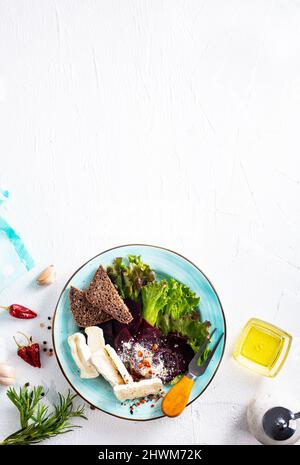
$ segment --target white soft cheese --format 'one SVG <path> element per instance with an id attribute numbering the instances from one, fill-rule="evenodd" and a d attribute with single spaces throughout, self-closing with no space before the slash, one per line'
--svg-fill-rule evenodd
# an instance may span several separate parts
<path id="1" fill-rule="evenodd" d="M 123 401 L 130 399 L 134 399 L 147 396 L 153 394 L 158 394 L 160 390 L 161 390 L 163 386 L 162 381 L 158 378 L 152 378 L 154 379 L 149 379 L 138 381 L 140 382 L 135 382 L 128 384 L 114 386 L 114 393 L 118 400 Z"/>
<path id="2" fill-rule="evenodd" d="M 134 382 L 132 377 L 125 366 L 123 362 L 113 347 L 106 343 L 105 348 L 107 352 L 119 373 L 123 379 L 125 383 L 126 384 Z"/>
<path id="3" fill-rule="evenodd" d="M 105 348 L 101 348 L 94 352 L 91 357 L 91 360 L 94 366 L 97 370 L 113 387 L 120 384 L 124 383 L 124 382 L 112 360 L 108 354 Z"/>
<path id="4" fill-rule="evenodd" d="M 87 343 L 92 353 L 96 352 L 96 351 L 105 346 L 105 342 L 102 329 L 96 326 L 93 326 L 85 328 L 85 332 L 87 335 Z"/>
<path id="5" fill-rule="evenodd" d="M 92 364 L 91 361 L 91 351 L 86 343 L 85 336 L 80 333 L 76 333 L 68 337 L 68 342 L 71 350 L 71 354 L 76 364 L 80 371 L 80 378 L 95 378 L 99 376 L 98 372 Z"/>

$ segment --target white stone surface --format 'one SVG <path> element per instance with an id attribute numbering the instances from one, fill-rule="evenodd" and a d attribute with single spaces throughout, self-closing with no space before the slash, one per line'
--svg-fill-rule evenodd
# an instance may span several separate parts
<path id="1" fill-rule="evenodd" d="M 1 304 L 22 303 L 40 311 L 40 322 L 47 322 L 47 316 L 52 314 L 61 289 L 70 275 L 87 259 L 112 246 L 135 242 L 161 245 L 180 252 L 198 264 L 210 277 L 219 293 L 227 317 L 228 339 L 225 357 L 217 376 L 205 394 L 178 418 L 139 423 L 122 421 L 97 411 L 88 411 L 89 420 L 76 432 L 52 440 L 51 444 L 121 444 L 154 443 L 251 444 L 257 441 L 247 432 L 246 407 L 262 379 L 238 366 L 231 358 L 233 344 L 243 324 L 252 316 L 286 325 L 299 337 L 300 284 L 299 129 L 300 107 L 300 0 L 157 1 L 133 0 L 1 0 L 0 5 L 0 146 L 1 174 L 12 195 L 9 216 L 30 247 L 37 262 L 37 268 L 1 294 Z M 0 337 L 7 337 L 9 360 L 17 366 L 19 382 L 43 383 L 64 392 L 68 386 L 54 358 L 42 357 L 42 370 L 30 368 L 16 357 L 12 336 L 18 330 L 25 330 L 40 341 L 50 340 L 50 332 L 40 328 L 36 321 L 20 323 L 3 313 L 0 317 Z M 0 413 L 1 437 L 9 434 L 17 427 L 17 415 L 0 389 Z M 40 270 L 53 262 L 58 269 L 57 283 L 47 288 L 39 288 L 33 283 Z M 299 376 L 291 370 L 288 380 L 299 390 Z"/>

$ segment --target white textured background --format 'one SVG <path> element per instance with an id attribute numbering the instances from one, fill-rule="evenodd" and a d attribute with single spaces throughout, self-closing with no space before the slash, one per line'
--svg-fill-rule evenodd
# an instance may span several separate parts
<path id="1" fill-rule="evenodd" d="M 246 428 L 245 409 L 261 379 L 240 368 L 231 358 L 232 345 L 241 327 L 250 316 L 257 316 L 282 325 L 299 337 L 300 283 L 300 209 L 299 204 L 300 182 L 299 138 L 300 98 L 300 0 L 197 0 L 193 1 L 97 0 L 0 0 L 0 171 L 11 193 L 10 217 L 30 246 L 38 265 L 36 269 L 1 295 L 1 304 L 23 303 L 39 310 L 41 323 L 52 313 L 60 291 L 70 274 L 90 257 L 111 246 L 136 242 L 157 244 L 176 250 L 197 263 L 212 280 L 218 291 L 227 317 L 228 341 L 225 358 L 218 374 L 205 394 L 177 419 L 156 421 L 142 424 L 122 421 L 96 411 L 88 411 L 89 419 L 83 429 L 51 441 L 55 443 L 255 443 Z M 50 339 L 50 334 L 35 322 L 20 324 L 4 315 L 0 317 L 0 336 L 7 336 L 10 361 L 17 364 L 19 381 L 42 382 L 63 391 L 68 388 L 55 360 L 43 357 L 43 370 L 32 369 L 17 359 L 11 337 L 17 329 L 25 329 L 39 340 Z M 16 430 L 16 415 L 1 389 L 0 394 L 1 436 Z M 33 283 L 39 269 L 54 262 L 58 271 L 58 282 L 48 289 L 38 289 Z"/>

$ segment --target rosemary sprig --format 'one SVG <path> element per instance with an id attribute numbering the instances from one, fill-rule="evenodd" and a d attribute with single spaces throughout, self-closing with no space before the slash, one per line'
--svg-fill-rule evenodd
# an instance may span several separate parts
<path id="1" fill-rule="evenodd" d="M 45 396 L 43 386 L 38 386 L 31 389 L 26 384 L 17 392 L 15 388 L 9 388 L 7 392 L 7 396 L 18 409 L 20 416 L 20 429 L 3 440 L 0 445 L 23 445 L 36 444 L 51 437 L 69 432 L 76 428 L 80 427 L 71 423 L 72 418 L 80 418 L 87 419 L 84 415 L 84 406 L 74 407 L 73 400 L 77 397 L 69 392 L 66 397 L 58 393 L 59 398 L 57 404 L 54 405 L 53 411 L 49 412 L 49 407 L 39 402 Z"/>
<path id="2" fill-rule="evenodd" d="M 38 386 L 33 388 L 33 390 L 29 390 L 27 385 L 20 387 L 18 394 L 14 388 L 8 389 L 6 394 L 11 401 L 17 408 L 19 412 L 20 416 L 20 422 L 21 428 L 25 428 L 27 426 L 30 419 L 33 415 L 36 407 L 39 402 L 44 395 L 44 391 L 42 386 Z"/>

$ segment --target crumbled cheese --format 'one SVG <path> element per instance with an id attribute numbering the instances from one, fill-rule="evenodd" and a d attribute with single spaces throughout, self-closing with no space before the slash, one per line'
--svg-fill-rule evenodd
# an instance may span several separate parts
<path id="1" fill-rule="evenodd" d="M 123 344 L 122 350 L 119 355 L 123 362 L 128 368 L 131 373 L 135 372 L 139 375 L 144 378 L 153 378 L 157 377 L 163 380 L 168 377 L 169 374 L 172 369 L 170 366 L 166 367 L 162 355 L 159 355 L 154 358 L 155 352 L 146 347 L 140 343 L 134 341 L 130 341 Z"/>

